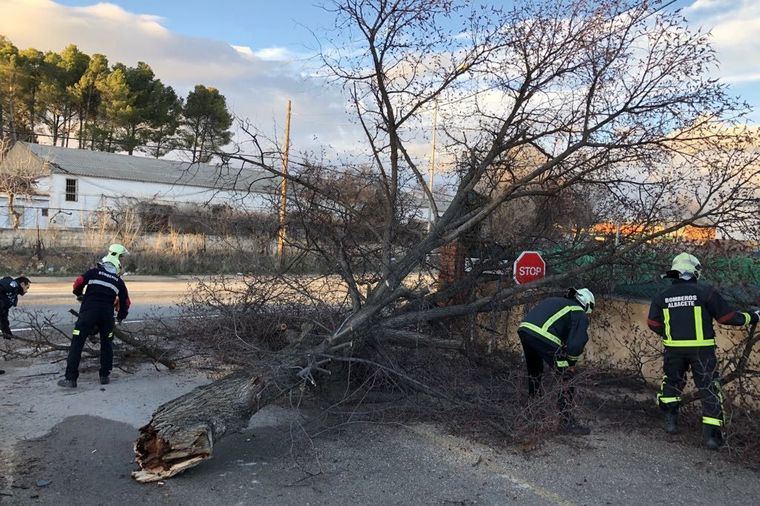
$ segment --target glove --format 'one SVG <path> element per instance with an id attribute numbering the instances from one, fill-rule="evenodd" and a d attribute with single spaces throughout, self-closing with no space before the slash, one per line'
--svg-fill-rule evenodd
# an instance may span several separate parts
<path id="1" fill-rule="evenodd" d="M 84 297 L 82 296 L 84 295 L 77 295 L 76 298 L 77 301 L 82 302 Z"/>

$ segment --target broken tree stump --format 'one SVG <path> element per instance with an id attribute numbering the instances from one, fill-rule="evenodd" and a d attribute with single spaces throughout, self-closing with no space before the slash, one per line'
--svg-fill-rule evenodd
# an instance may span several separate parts
<path id="1" fill-rule="evenodd" d="M 141 469 L 132 473 L 133 478 L 141 483 L 153 482 L 169 478 L 199 464 L 211 457 L 214 444 L 227 433 L 242 430 L 247 426 L 251 417 L 260 409 L 301 384 L 316 384 L 314 374 L 330 374 L 324 367 L 333 360 L 341 361 L 340 355 L 353 355 L 367 337 L 354 335 L 352 340 L 338 340 L 328 339 L 313 348 L 297 351 L 264 373 L 254 374 L 248 371 L 240 371 L 212 383 L 199 387 L 184 395 L 160 406 L 154 413 L 149 423 L 140 428 L 140 435 L 134 446 L 136 461 Z M 460 349 L 462 344 L 444 340 L 425 342 L 420 334 L 397 333 L 391 336 L 407 345 L 434 347 L 450 351 Z"/>
<path id="2" fill-rule="evenodd" d="M 253 374 L 241 371 L 209 384 L 199 387 L 184 395 L 160 406 L 154 413 L 149 423 L 140 428 L 140 435 L 134 446 L 136 462 L 141 468 L 131 474 L 136 481 L 143 483 L 159 481 L 173 476 L 211 457 L 214 443 L 227 433 L 244 429 L 255 412 L 304 381 L 293 368 L 282 367 L 267 374 Z"/>

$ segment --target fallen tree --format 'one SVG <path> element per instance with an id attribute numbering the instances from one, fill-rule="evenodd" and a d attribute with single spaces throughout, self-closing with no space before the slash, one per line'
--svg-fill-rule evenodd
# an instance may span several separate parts
<path id="1" fill-rule="evenodd" d="M 443 0 L 406 0 L 390 3 L 359 0 L 334 1 L 340 32 L 361 39 L 365 49 L 344 54 L 339 48 L 325 57 L 325 66 L 343 83 L 369 148 L 359 162 L 339 166 L 292 158 L 287 174 L 271 163 L 260 135 L 247 124 L 241 125 L 258 153 L 231 152 L 220 154 L 225 161 L 261 168 L 292 183 L 287 203 L 295 217 L 288 246 L 296 259 L 302 254 L 320 255 L 337 279 L 325 294 L 306 282 L 295 288 L 315 307 L 333 307 L 336 319 L 320 321 L 298 344 L 278 349 L 256 364 L 158 407 L 134 447 L 141 469 L 132 476 L 144 482 L 168 478 L 211 457 L 215 442 L 232 430 L 242 429 L 258 409 L 297 386 L 314 383 L 344 361 L 359 360 L 372 342 L 381 350 L 386 340 L 448 349 L 465 348 L 466 335 L 438 337 L 435 323 L 513 306 L 550 287 L 581 282 L 597 270 L 652 242 L 694 224 L 756 230 L 757 155 L 749 148 L 756 139 L 752 132 L 721 124 L 741 116 L 743 108 L 706 71 L 714 56 L 705 35 L 689 31 L 683 19 L 659 5 L 629 0 L 539 2 L 512 10 L 490 9 L 486 15 L 466 2 Z M 480 272 L 524 249 L 560 249 L 551 262 L 562 271 L 525 287 L 503 282 L 487 296 L 471 292 Z M 476 243 L 486 228 L 507 229 L 507 249 L 468 273 L 431 287 L 436 267 L 430 258 L 443 246 Z M 433 191 L 412 143 L 420 140 L 420 121 L 436 102 L 441 106 L 452 182 Z M 595 223 L 631 223 L 612 241 L 596 241 Z M 255 307 L 244 292 L 231 294 L 240 313 Z M 233 311 L 226 331 L 240 341 L 237 317 Z M 460 401 L 407 379 L 419 392 Z M 420 208 L 426 204 L 430 211 L 430 228 L 420 227 Z M 438 194 L 450 190 L 445 210 Z M 456 17 L 464 24 L 451 32 Z M 509 215 L 511 221 L 491 221 Z"/>
<path id="2" fill-rule="evenodd" d="M 58 352 L 68 352 L 69 344 L 61 344 L 70 340 L 70 334 L 62 330 L 49 315 L 39 312 L 26 312 L 26 322 L 29 326 L 31 335 L 16 335 L 14 340 L 28 346 L 32 350 L 23 353 L 18 351 L 6 351 L 6 355 L 35 357 L 44 354 Z M 113 332 L 115 338 L 126 344 L 128 351 L 143 356 L 163 365 L 171 370 L 176 369 L 176 364 L 172 357 L 173 353 L 156 345 L 137 338 L 128 330 L 120 326 L 115 326 Z M 89 337 L 89 343 L 86 342 L 83 351 L 85 357 L 96 359 L 99 355 L 99 350 L 93 346 L 98 342 L 97 331 Z M 76 317 L 79 315 L 78 311 L 70 308 L 69 313 Z"/>
<path id="3" fill-rule="evenodd" d="M 175 362 L 169 357 L 170 353 L 157 347 L 149 345 L 132 336 L 131 332 L 119 326 L 115 326 L 113 332 L 115 337 L 131 347 L 139 353 L 165 366 L 171 370 L 176 368 Z M 69 311 L 73 316 L 78 317 L 79 313 L 75 310 L 71 309 Z"/>
<path id="4" fill-rule="evenodd" d="M 141 469 L 131 474 L 138 482 L 150 482 L 166 479 L 196 465 L 211 456 L 214 443 L 229 432 L 243 429 L 248 425 L 250 418 L 260 407 L 272 401 L 284 392 L 294 387 L 300 380 L 290 370 L 281 369 L 270 376 L 254 375 L 244 372 L 239 372 L 206 386 L 200 387 L 185 395 L 163 405 L 154 413 L 150 423 L 140 429 L 140 436 L 135 445 L 136 460 Z"/>

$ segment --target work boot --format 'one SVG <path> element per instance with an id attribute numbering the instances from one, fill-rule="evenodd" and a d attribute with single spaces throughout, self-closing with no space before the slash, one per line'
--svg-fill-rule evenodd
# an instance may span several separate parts
<path id="1" fill-rule="evenodd" d="M 714 450 L 718 450 L 722 445 L 722 435 L 720 429 L 712 427 L 706 426 L 703 429 L 703 438 L 705 446 L 709 449 Z"/>
<path id="2" fill-rule="evenodd" d="M 70 380 L 63 378 L 65 379 L 60 379 L 57 383 L 58 386 L 66 388 L 76 388 L 77 386 L 77 381 L 75 380 Z"/>
<path id="3" fill-rule="evenodd" d="M 110 383 L 110 377 L 108 376 L 99 376 L 100 382 L 101 385 L 106 385 Z"/>
<path id="4" fill-rule="evenodd" d="M 588 427 L 584 426 L 579 423 L 572 417 L 566 418 L 562 417 L 560 421 L 559 428 L 560 432 L 570 435 L 578 435 L 580 436 L 589 435 L 591 431 Z"/>
<path id="5" fill-rule="evenodd" d="M 665 431 L 669 434 L 678 434 L 678 415 L 677 413 L 669 411 L 665 413 Z"/>

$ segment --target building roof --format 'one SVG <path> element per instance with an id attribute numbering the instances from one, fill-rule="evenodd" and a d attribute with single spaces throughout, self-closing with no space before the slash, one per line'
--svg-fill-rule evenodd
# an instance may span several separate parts
<path id="1" fill-rule="evenodd" d="M 48 163 L 53 173 L 143 182 L 148 182 L 226 190 L 248 191 L 262 193 L 268 193 L 274 190 L 279 180 L 269 172 L 259 169 L 244 169 L 206 164 L 185 162 L 79 149 L 19 142 L 31 151 L 35 156 Z"/>

